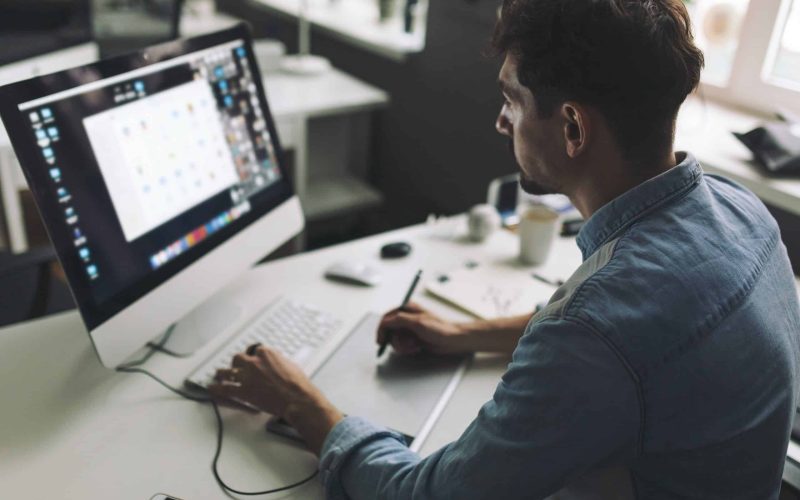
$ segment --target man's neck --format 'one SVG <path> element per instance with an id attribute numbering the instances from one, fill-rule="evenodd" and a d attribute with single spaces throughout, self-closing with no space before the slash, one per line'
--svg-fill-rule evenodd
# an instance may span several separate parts
<path id="1" fill-rule="evenodd" d="M 568 195 L 572 203 L 581 214 L 586 221 L 600 208 L 626 192 L 642 183 L 667 171 L 678 164 L 674 152 L 670 152 L 663 160 L 647 165 L 633 165 L 620 161 L 598 161 L 602 168 L 594 168 L 586 169 L 589 173 L 577 187 Z"/>

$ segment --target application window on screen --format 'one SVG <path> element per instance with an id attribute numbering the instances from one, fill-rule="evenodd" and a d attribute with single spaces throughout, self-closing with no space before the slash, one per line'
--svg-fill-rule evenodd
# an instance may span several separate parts
<path id="1" fill-rule="evenodd" d="M 85 118 L 83 122 L 112 199 L 115 210 L 127 240 L 133 240 L 218 193 L 227 189 L 240 181 L 221 126 L 222 121 L 209 85 L 206 81 L 199 79 L 179 86 Z"/>

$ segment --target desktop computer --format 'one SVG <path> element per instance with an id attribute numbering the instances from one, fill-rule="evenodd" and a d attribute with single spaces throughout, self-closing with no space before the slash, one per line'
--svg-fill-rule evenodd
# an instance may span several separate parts
<path id="1" fill-rule="evenodd" d="M 227 30 L 191 39 L 169 42 L 130 54 L 0 87 L 1 115 L 100 361 L 107 367 L 115 367 L 179 320 L 199 315 L 203 320 L 184 330 L 191 349 L 203 343 L 236 314 L 203 302 L 235 277 L 303 229 L 303 215 L 284 166 L 282 152 L 257 67 L 248 29 L 242 24 Z"/>
<path id="2" fill-rule="evenodd" d="M 168 331 L 167 350 L 188 353 L 233 324 L 244 326 L 186 376 L 187 385 L 204 387 L 211 381 L 217 368 L 228 366 L 233 355 L 256 342 L 272 346 L 300 364 L 341 409 L 371 418 L 416 438 L 412 450 L 421 446 L 467 366 L 460 358 L 436 357 L 407 360 L 391 356 L 376 369 L 374 335 L 380 317 L 368 310 L 352 330 L 344 333 L 342 318 L 292 298 L 282 296 L 245 321 L 237 321 L 239 310 L 215 293 L 303 228 L 304 217 L 284 166 L 283 154 L 261 81 L 247 27 L 239 25 L 224 31 L 160 44 L 138 52 L 0 87 L 0 112 L 99 359 L 106 367 L 118 367 L 154 338 Z M 371 396 L 366 398 L 352 387 L 364 388 Z M 342 375 L 353 381 L 343 384 Z"/>

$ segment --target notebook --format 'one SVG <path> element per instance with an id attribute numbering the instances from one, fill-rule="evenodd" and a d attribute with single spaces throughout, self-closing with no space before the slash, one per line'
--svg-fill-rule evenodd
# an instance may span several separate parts
<path id="1" fill-rule="evenodd" d="M 543 302 L 547 302 L 557 288 L 542 282 L 534 278 L 530 272 L 518 268 L 489 266 L 483 265 L 472 268 L 461 268 L 427 282 L 425 286 L 428 293 L 465 311 L 480 319 L 492 319 L 533 313 L 537 305 Z"/>

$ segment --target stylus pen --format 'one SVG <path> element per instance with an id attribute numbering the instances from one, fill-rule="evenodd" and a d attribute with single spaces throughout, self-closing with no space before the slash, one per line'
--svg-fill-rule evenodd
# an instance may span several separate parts
<path id="1" fill-rule="evenodd" d="M 413 280 L 399 309 L 401 312 L 405 309 L 420 279 L 422 272 L 421 268 L 416 274 Z M 381 357 L 385 351 L 387 346 L 390 342 L 391 338 L 391 332 L 387 331 L 385 335 L 384 341 L 380 345 L 377 354 L 378 357 Z"/>

